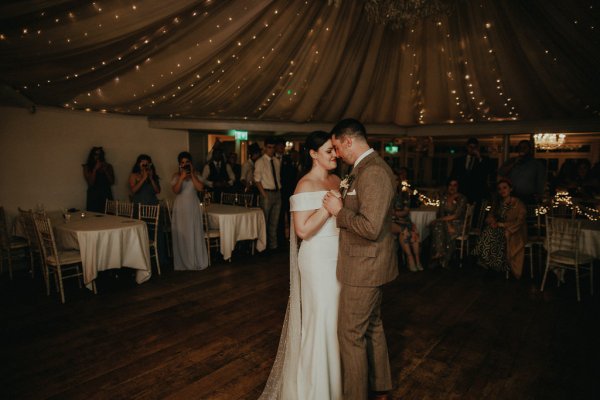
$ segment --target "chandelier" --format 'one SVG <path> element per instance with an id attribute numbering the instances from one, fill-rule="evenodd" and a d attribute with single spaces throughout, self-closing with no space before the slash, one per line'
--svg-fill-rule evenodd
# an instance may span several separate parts
<path id="1" fill-rule="evenodd" d="M 536 149 L 543 150 L 555 150 L 562 147 L 564 145 L 566 136 L 565 134 L 547 133 L 539 133 L 534 135 L 534 140 Z"/>
<path id="2" fill-rule="evenodd" d="M 449 14 L 452 8 L 453 1 L 449 0 L 366 0 L 364 8 L 367 15 L 368 20 L 373 23 L 386 25 L 395 30 L 399 29 L 411 22 L 433 16 L 445 14 Z"/>
<path id="3" fill-rule="evenodd" d="M 408 24 L 417 20 L 433 16 L 444 14 L 450 14 L 455 4 L 459 0 L 364 0 L 364 9 L 369 22 L 387 26 L 394 30 L 399 29 Z M 329 4 L 333 3 L 337 6 L 341 5 L 342 0 L 328 0 Z"/>

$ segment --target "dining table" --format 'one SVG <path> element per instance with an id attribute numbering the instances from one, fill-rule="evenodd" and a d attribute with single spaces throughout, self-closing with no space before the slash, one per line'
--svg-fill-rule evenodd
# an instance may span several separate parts
<path id="1" fill-rule="evenodd" d="M 436 219 L 438 207 L 432 206 L 421 206 L 421 207 L 410 210 L 409 214 L 411 220 L 415 226 L 418 233 L 421 242 L 425 240 L 429 236 L 430 232 L 430 228 L 429 227 L 431 222 Z"/>
<path id="2" fill-rule="evenodd" d="M 580 251 L 591 256 L 596 259 L 600 259 L 600 221 L 582 220 L 581 223 L 581 228 L 579 242 L 579 247 Z"/>
<path id="3" fill-rule="evenodd" d="M 210 229 L 218 229 L 220 233 L 220 252 L 225 260 L 231 260 L 233 251 L 237 242 L 244 240 L 256 240 L 256 250 L 260 252 L 266 249 L 266 224 L 263 211 L 259 208 L 246 207 L 223 204 L 213 203 L 207 206 L 208 221 Z"/>
<path id="4" fill-rule="evenodd" d="M 148 231 L 145 222 L 135 219 L 90 212 L 67 213 L 68 219 L 61 214 L 57 215 L 50 215 L 58 248 L 66 250 L 79 250 L 82 262 L 84 282 L 89 289 L 96 278 L 99 271 L 126 267 L 136 269 L 136 282 L 140 284 L 150 279 L 151 275 L 151 263 L 149 246 Z"/>

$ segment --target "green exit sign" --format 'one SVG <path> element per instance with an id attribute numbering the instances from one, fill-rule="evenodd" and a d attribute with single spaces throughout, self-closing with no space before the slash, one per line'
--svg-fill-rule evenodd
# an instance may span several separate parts
<path id="1" fill-rule="evenodd" d="M 230 134 L 232 133 L 236 140 L 248 140 L 248 133 L 247 131 L 237 130 L 232 130 L 231 129 Z"/>

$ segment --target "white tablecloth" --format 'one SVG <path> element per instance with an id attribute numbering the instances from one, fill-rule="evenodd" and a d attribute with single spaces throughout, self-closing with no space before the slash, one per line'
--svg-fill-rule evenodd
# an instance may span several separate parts
<path id="1" fill-rule="evenodd" d="M 421 241 L 425 240 L 429 236 L 430 232 L 429 227 L 430 222 L 436 219 L 437 211 L 437 207 L 431 206 L 424 206 L 417 209 L 410 210 L 410 219 L 415 225 Z"/>
<path id="2" fill-rule="evenodd" d="M 148 235 L 146 224 L 142 221 L 109 215 L 86 212 L 86 217 L 82 218 L 76 213 L 72 214 L 70 221 L 66 223 L 60 218 L 52 218 L 58 248 L 79 250 L 81 254 L 85 285 L 91 283 L 97 276 L 97 272 L 109 269 L 125 267 L 136 269 L 136 283 L 143 283 L 151 277 L 151 266 Z"/>
<path id="3" fill-rule="evenodd" d="M 600 222 L 596 221 L 582 221 L 581 227 L 580 242 L 580 251 L 589 255 L 597 259 L 600 259 Z"/>
<path id="4" fill-rule="evenodd" d="M 237 241 L 244 240 L 257 240 L 255 248 L 259 251 L 263 251 L 266 247 L 266 225 L 263 210 L 258 208 L 251 208 L 213 203 L 206 209 L 209 217 L 209 227 L 220 230 L 220 250 L 225 260 L 230 259 L 234 248 Z"/>

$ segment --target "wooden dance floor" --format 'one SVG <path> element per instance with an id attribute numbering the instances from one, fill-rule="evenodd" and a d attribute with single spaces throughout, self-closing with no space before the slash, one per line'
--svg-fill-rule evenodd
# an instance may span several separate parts
<path id="1" fill-rule="evenodd" d="M 0 399 L 256 399 L 262 390 L 276 351 L 288 292 L 288 258 L 286 253 L 235 258 L 232 263 L 218 263 L 203 272 L 169 272 L 137 286 L 130 275 L 99 278 L 99 295 L 94 295 L 73 283 L 66 288 L 67 304 L 61 305 L 56 296 L 46 297 L 39 279 L 31 280 L 23 273 L 10 282 L 5 274 L 0 279 L 1 318 Z M 394 398 L 411 399 L 598 399 L 599 319 L 599 296 L 590 297 L 588 279 L 583 280 L 583 301 L 577 304 L 572 276 L 567 275 L 567 283 L 558 289 L 553 275 L 545 292 L 539 293 L 539 271 L 533 282 L 527 274 L 518 282 L 468 266 L 462 269 L 433 270 L 413 274 L 402 269 L 400 278 L 385 288 L 383 311 L 395 384 Z"/>

